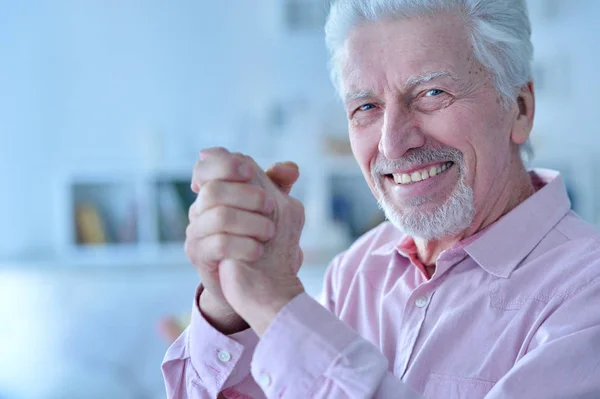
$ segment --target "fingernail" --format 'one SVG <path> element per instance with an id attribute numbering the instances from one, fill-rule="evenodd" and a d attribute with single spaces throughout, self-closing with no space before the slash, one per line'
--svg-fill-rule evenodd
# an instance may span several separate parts
<path id="1" fill-rule="evenodd" d="M 245 178 L 249 178 L 252 177 L 252 170 L 251 166 L 245 163 L 244 163 L 240 165 L 239 170 L 240 175 Z"/>
<path id="2" fill-rule="evenodd" d="M 296 163 L 289 161 L 284 161 L 286 162 L 282 162 L 281 165 L 287 166 L 289 167 L 293 167 L 297 169 L 299 169 L 298 165 Z"/>
<path id="3" fill-rule="evenodd" d="M 273 211 L 274 207 L 274 200 L 270 199 L 272 198 L 268 198 L 265 200 L 264 207 L 265 212 L 269 213 Z"/>

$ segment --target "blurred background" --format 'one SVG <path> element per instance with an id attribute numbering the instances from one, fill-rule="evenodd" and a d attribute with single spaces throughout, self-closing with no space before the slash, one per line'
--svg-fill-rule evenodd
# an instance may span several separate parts
<path id="1" fill-rule="evenodd" d="M 155 0 L 0 0 L 0 399 L 49 398 L 164 398 L 160 363 L 174 333 L 186 324 L 198 279 L 182 250 L 188 208 L 195 197 L 189 188 L 191 171 L 201 148 L 219 145 L 253 155 L 264 168 L 279 160 L 293 160 L 300 165 L 301 178 L 293 192 L 306 205 L 307 221 L 301 242 L 307 257 L 300 275 L 310 294 L 317 295 L 327 262 L 355 238 L 383 219 L 350 153 L 344 112 L 329 81 L 323 31 L 327 0 L 182 0 L 175 2 Z M 533 138 L 536 157 L 532 165 L 559 169 L 564 174 L 575 209 L 589 221 L 600 225 L 599 160 L 598 97 L 600 82 L 597 78 L 600 2 L 593 0 L 530 0 L 530 10 L 534 33 L 537 112 Z"/>

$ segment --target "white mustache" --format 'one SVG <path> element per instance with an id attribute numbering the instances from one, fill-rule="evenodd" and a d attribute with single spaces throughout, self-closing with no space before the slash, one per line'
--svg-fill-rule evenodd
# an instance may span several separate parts
<path id="1" fill-rule="evenodd" d="M 411 150 L 411 152 L 400 158 L 392 160 L 385 158 L 378 158 L 372 168 L 372 172 L 378 174 L 386 174 L 392 171 L 400 169 L 406 169 L 428 163 L 445 162 L 451 161 L 462 167 L 464 160 L 464 156 L 459 150 L 450 148 L 446 149 L 437 149 L 419 149 Z"/>

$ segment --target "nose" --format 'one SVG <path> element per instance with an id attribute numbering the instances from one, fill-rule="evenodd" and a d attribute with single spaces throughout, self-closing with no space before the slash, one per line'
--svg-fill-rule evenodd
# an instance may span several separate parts
<path id="1" fill-rule="evenodd" d="M 425 144 L 425 137 L 410 112 L 406 107 L 397 105 L 386 109 L 378 148 L 380 153 L 384 155 L 387 159 L 397 159 L 403 156 L 408 150 L 420 147 Z"/>

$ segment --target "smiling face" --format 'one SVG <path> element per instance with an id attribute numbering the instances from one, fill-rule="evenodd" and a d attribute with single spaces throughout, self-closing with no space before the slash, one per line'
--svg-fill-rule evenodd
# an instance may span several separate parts
<path id="1" fill-rule="evenodd" d="M 391 221 L 410 235 L 431 239 L 456 234 L 469 227 L 480 214 L 485 213 L 511 179 L 511 168 L 507 167 L 518 155 L 518 145 L 527 138 L 513 132 L 519 112 L 518 106 L 504 107 L 494 86 L 491 74 L 476 61 L 465 26 L 458 17 L 444 15 L 433 18 L 417 18 L 398 21 L 386 20 L 362 24 L 353 30 L 346 42 L 341 61 L 342 88 L 349 122 L 350 139 L 354 154 L 369 185 Z"/>

